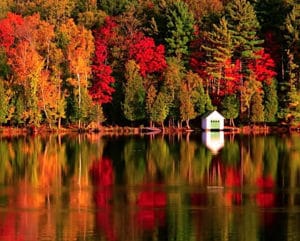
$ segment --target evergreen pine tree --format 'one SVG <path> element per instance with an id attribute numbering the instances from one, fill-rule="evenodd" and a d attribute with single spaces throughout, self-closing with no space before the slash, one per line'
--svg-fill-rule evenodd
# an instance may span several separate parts
<path id="1" fill-rule="evenodd" d="M 266 122 L 274 122 L 277 120 L 276 116 L 278 109 L 278 99 L 276 87 L 277 89 L 275 78 L 270 85 L 264 84 L 263 83 L 264 97 L 264 115 L 265 113 L 264 120 Z"/>
<path id="2" fill-rule="evenodd" d="M 299 77 L 300 55 L 299 49 L 300 39 L 299 33 L 300 27 L 300 14 L 299 12 L 300 4 L 295 3 L 290 13 L 286 18 L 284 29 L 285 34 L 284 37 L 286 41 L 286 60 L 285 75 L 283 80 L 280 84 L 280 104 L 279 112 L 278 116 L 288 122 L 300 119 L 300 101 L 299 93 L 300 85 Z"/>
<path id="3" fill-rule="evenodd" d="M 225 71 L 224 67 L 227 61 L 231 59 L 232 55 L 232 42 L 231 35 L 229 31 L 226 19 L 224 17 L 220 19 L 219 25 L 213 24 L 213 30 L 207 34 L 208 38 L 207 42 L 201 47 L 206 51 L 206 55 L 208 59 L 206 62 L 207 65 L 206 70 L 210 77 L 211 78 L 210 83 L 211 83 L 210 88 L 210 93 L 214 95 L 219 95 L 221 86 L 221 79 L 224 79 L 226 81 L 230 81 L 230 79 L 226 80 L 226 76 L 224 72 Z"/>
<path id="4" fill-rule="evenodd" d="M 288 11 L 289 11 L 291 1 L 281 0 L 253 0 L 255 1 L 251 1 L 255 9 L 258 21 L 259 21 L 262 29 L 262 32 L 270 31 L 278 33 L 280 30 L 280 28 L 284 21 Z M 272 17 L 272 16 L 276 16 L 277 17 Z"/>
<path id="5" fill-rule="evenodd" d="M 240 102 L 240 118 L 249 118 L 250 98 L 251 100 L 252 96 L 257 89 L 253 88 L 248 91 L 249 86 L 256 86 L 257 84 L 255 79 L 253 79 L 253 73 L 249 70 L 248 65 L 251 61 L 256 59 L 257 57 L 256 53 L 262 48 L 263 40 L 259 39 L 258 34 L 260 29 L 260 25 L 257 19 L 255 11 L 252 5 L 246 0 L 233 0 L 228 3 L 225 8 L 226 14 L 226 18 L 228 22 L 228 27 L 232 37 L 233 53 L 233 59 L 240 59 L 240 73 L 242 73 L 241 81 Z"/>
<path id="6" fill-rule="evenodd" d="M 195 109 L 197 113 L 197 116 L 200 116 L 206 113 L 207 111 L 211 111 L 215 109 L 215 108 L 212 104 L 212 103 L 211 99 L 209 95 L 204 89 L 202 82 L 200 82 L 198 86 L 197 85 L 196 90 L 194 94 L 195 105 Z"/>
<path id="7" fill-rule="evenodd" d="M 255 11 L 252 5 L 246 0 L 233 0 L 228 3 L 225 8 L 226 12 L 225 16 L 228 23 L 228 27 L 230 32 L 232 36 L 233 52 L 235 58 L 240 58 L 244 67 L 247 62 L 252 59 L 256 59 L 255 53 L 261 49 L 261 45 L 263 42 L 263 40 L 259 39 L 258 34 L 260 29 L 260 25 L 257 19 Z"/>
<path id="8" fill-rule="evenodd" d="M 167 44 L 167 53 L 171 56 L 175 56 L 180 59 L 185 56 L 189 54 L 189 42 L 192 40 L 194 31 L 194 19 L 193 14 L 189 10 L 187 4 L 182 1 L 177 1 L 168 6 L 166 13 L 167 23 L 166 22 L 167 31 L 165 40 Z"/>
<path id="9" fill-rule="evenodd" d="M 119 15 L 125 11 L 127 7 L 131 5 L 131 4 L 135 4 L 138 2 L 135 0 L 98 0 L 97 2 L 98 8 L 104 11 L 109 15 L 114 16 Z"/>

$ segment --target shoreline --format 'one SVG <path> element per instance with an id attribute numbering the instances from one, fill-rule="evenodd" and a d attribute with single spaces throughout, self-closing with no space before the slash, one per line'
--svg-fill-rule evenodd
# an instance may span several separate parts
<path id="1" fill-rule="evenodd" d="M 184 127 L 180 128 L 176 127 L 167 127 L 163 128 L 155 127 L 146 127 L 142 126 L 138 127 L 120 126 L 103 126 L 95 128 L 88 128 L 80 129 L 75 126 L 69 127 L 64 127 L 60 129 L 54 128 L 50 129 L 50 128 L 46 126 L 34 127 L 21 127 L 23 128 L 3 126 L 5 127 L 0 127 L 0 135 L 3 136 L 33 135 L 54 134 L 69 134 L 92 133 L 98 133 L 104 135 L 139 135 L 144 134 L 144 135 L 167 134 L 185 134 L 193 132 L 202 132 L 207 131 L 200 128 L 189 129 Z M 258 135 L 265 134 L 263 135 L 272 134 L 285 134 L 289 133 L 300 132 L 300 126 L 296 126 L 278 125 L 274 126 L 262 125 L 243 125 L 245 126 L 233 127 L 225 126 L 222 131 L 226 134 Z"/>

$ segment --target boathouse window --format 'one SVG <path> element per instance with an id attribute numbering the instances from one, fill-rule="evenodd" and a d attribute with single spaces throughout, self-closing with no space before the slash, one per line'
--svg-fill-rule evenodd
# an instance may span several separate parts
<path id="1" fill-rule="evenodd" d="M 210 121 L 211 127 L 211 129 L 219 129 L 220 127 L 220 120 L 212 120 Z"/>

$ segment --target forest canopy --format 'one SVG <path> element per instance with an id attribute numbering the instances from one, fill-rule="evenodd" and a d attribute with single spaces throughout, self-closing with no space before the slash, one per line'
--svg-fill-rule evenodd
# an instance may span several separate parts
<path id="1" fill-rule="evenodd" d="M 33 126 L 48 125 L 52 127 L 74 124 L 80 127 L 93 123 L 124 125 L 183 124 L 190 128 L 190 121 L 199 117 L 208 111 L 217 109 L 229 120 L 228 124 L 241 123 L 295 123 L 300 121 L 300 54 L 299 50 L 300 12 L 300 4 L 290 0 L 108 0 L 23 0 L 1 0 L 0 5 L 0 125 L 15 126 Z"/>

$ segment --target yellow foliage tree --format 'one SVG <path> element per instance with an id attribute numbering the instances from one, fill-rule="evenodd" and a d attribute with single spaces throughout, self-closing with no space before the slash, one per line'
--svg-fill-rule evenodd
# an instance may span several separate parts
<path id="1" fill-rule="evenodd" d="M 86 29 L 82 26 L 77 26 L 71 18 L 67 22 L 60 27 L 60 32 L 66 36 L 67 40 L 67 45 L 65 51 L 66 58 L 68 63 L 69 70 L 71 74 L 71 78 L 69 78 L 69 83 L 73 89 L 73 93 L 77 98 L 79 113 L 82 112 L 82 107 L 83 103 L 89 102 L 83 99 L 88 97 L 87 92 L 88 80 L 91 75 L 91 58 L 94 51 L 94 42 L 93 37 L 91 31 Z M 78 121 L 79 129 L 81 125 L 81 117 L 79 117 Z M 81 114 L 78 115 L 81 116 Z"/>

